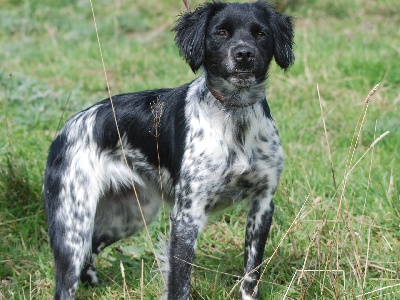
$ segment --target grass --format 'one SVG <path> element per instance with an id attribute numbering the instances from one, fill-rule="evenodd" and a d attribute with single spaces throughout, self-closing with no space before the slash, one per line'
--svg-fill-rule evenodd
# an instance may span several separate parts
<path id="1" fill-rule="evenodd" d="M 295 65 L 285 74 L 273 65 L 268 84 L 268 99 L 278 125 L 285 154 L 285 169 L 275 201 L 276 212 L 270 238 L 267 243 L 261 289 L 263 299 L 400 299 L 400 155 L 400 33 L 398 27 L 400 20 L 400 5 L 389 0 L 315 1 L 275 1 L 288 13 L 296 16 Z M 0 299 L 51 299 L 53 291 L 53 264 L 48 240 L 41 194 L 42 177 L 48 148 L 59 126 L 70 116 L 107 95 L 89 1 L 74 1 L 0 0 L 0 107 L 1 111 L 0 154 Z M 179 56 L 170 31 L 176 16 L 185 9 L 180 1 L 153 1 L 130 3 L 117 0 L 93 2 L 108 76 L 113 94 L 184 84 L 195 77 Z M 242 272 L 244 226 L 246 215 L 246 207 L 238 206 L 213 217 L 200 237 L 192 282 L 192 299 L 237 299 L 237 284 Z M 108 248 L 100 255 L 97 264 L 107 285 L 96 289 L 79 289 L 77 299 L 157 299 L 162 292 L 162 284 L 145 231 L 131 238 Z M 151 240 L 157 242 L 159 230 L 163 231 L 166 221 L 161 214 L 150 227 Z M 378 82 L 380 87 L 371 98 L 367 107 L 364 100 Z M 386 131 L 391 131 L 371 149 L 370 144 Z M 362 157 L 346 179 L 345 174 Z M 326 134 L 322 121 L 321 106 L 326 126 Z M 201 1 L 191 1 L 192 7 Z M 332 174 L 332 164 L 334 168 L 335 183 Z"/>

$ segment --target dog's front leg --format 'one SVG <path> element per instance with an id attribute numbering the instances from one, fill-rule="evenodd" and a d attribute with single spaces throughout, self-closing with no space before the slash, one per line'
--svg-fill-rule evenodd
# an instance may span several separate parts
<path id="1" fill-rule="evenodd" d="M 206 221 L 206 214 L 204 209 L 202 206 L 194 205 L 191 200 L 180 200 L 175 206 L 170 218 L 170 226 L 171 224 L 169 239 L 168 262 L 168 279 L 167 283 L 168 293 L 168 300 L 188 300 L 190 292 L 190 276 L 192 268 L 192 264 L 194 257 L 197 237 Z"/>
<path id="2" fill-rule="evenodd" d="M 259 299 L 258 285 L 258 281 L 260 278 L 262 260 L 266 242 L 272 221 L 272 217 L 274 209 L 274 205 L 272 200 L 272 196 L 261 199 L 255 199 L 252 204 L 247 221 L 245 243 L 245 252 L 244 261 L 245 265 L 244 270 L 245 276 L 240 288 L 240 295 L 242 300 L 248 300 Z"/>

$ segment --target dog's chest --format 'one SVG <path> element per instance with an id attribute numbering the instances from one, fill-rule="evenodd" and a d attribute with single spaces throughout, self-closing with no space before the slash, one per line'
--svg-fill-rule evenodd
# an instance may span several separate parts
<path id="1" fill-rule="evenodd" d="M 271 187 L 275 188 L 283 167 L 283 157 L 278 134 L 273 119 L 266 116 L 260 103 L 240 111 L 228 112 L 216 107 L 210 107 L 205 103 L 194 106 L 189 124 L 186 150 L 183 158 L 182 171 L 183 180 L 190 186 L 190 190 L 196 193 L 195 197 L 208 198 L 214 208 L 228 205 L 248 197 L 259 194 Z"/>

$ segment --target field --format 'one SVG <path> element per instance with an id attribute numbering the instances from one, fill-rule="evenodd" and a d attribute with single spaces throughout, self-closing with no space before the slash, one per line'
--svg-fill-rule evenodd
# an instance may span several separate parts
<path id="1" fill-rule="evenodd" d="M 271 69 L 267 89 L 267 98 L 278 127 L 285 154 L 285 168 L 276 196 L 274 221 L 264 258 L 261 291 L 262 299 L 400 299 L 400 2 L 385 0 L 310 0 L 275 1 L 276 7 L 296 17 L 295 46 L 296 63 L 285 73 L 274 64 Z M 47 234 L 41 189 L 46 156 L 51 142 L 62 125 L 73 114 L 108 96 L 90 1 L 0 0 L 0 299 L 51 299 L 53 292 L 53 262 Z M 197 77 L 179 56 L 170 31 L 178 14 L 185 9 L 180 0 L 149 1 L 95 0 L 93 4 L 107 76 L 112 94 L 164 87 L 178 86 Z M 161 213 L 149 228 L 152 242 L 144 230 L 132 238 L 109 247 L 98 258 L 97 267 L 106 285 L 95 289 L 79 288 L 77 299 L 158 299 L 163 291 L 162 281 L 154 259 L 152 244 L 157 245 L 160 234 L 168 230 L 168 213 Z M 199 239 L 192 279 L 192 299 L 238 299 L 238 280 L 242 274 L 244 229 L 247 208 L 244 204 L 213 216 Z M 202 2 L 191 0 L 192 7 Z"/>

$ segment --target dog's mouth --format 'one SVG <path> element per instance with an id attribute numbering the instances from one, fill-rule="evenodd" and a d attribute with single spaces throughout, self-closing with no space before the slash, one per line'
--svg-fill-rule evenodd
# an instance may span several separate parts
<path id="1" fill-rule="evenodd" d="M 246 78 L 251 76 L 255 73 L 249 70 L 238 70 L 240 71 L 235 71 L 233 74 L 233 76 L 239 77 L 243 77 Z"/>
<path id="2" fill-rule="evenodd" d="M 233 84 L 237 86 L 243 87 L 252 85 L 255 83 L 256 79 L 255 73 L 249 70 L 238 70 L 240 71 L 236 71 L 230 75 L 229 81 Z"/>

